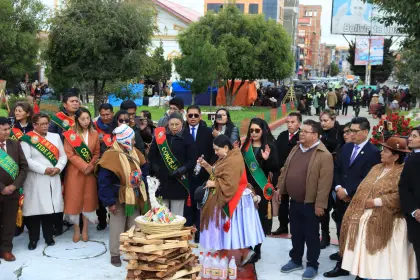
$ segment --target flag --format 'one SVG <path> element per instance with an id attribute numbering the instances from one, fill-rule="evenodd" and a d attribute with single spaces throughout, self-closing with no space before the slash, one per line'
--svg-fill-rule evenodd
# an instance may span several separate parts
<path id="1" fill-rule="evenodd" d="M 37 101 L 35 99 L 34 103 L 34 107 L 33 110 L 35 114 L 39 113 L 40 111 L 40 109 Z"/>

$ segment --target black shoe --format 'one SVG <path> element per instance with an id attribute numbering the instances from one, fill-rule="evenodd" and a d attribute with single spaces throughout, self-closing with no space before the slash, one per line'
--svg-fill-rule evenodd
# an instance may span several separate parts
<path id="1" fill-rule="evenodd" d="M 349 272 L 341 268 L 341 263 L 337 263 L 336 267 L 332 270 L 323 274 L 325 278 L 334 278 L 344 276 L 349 276 Z"/>
<path id="2" fill-rule="evenodd" d="M 288 234 L 289 232 L 288 227 L 279 227 L 277 230 L 272 232 L 272 235 L 277 235 Z"/>
<path id="3" fill-rule="evenodd" d="M 45 241 L 48 246 L 54 246 L 55 244 L 55 242 L 53 238 L 48 238 L 50 239 L 46 239 Z"/>
<path id="4" fill-rule="evenodd" d="M 100 231 L 104 230 L 107 226 L 107 224 L 105 223 L 103 224 L 99 223 L 96 228 L 99 232 Z"/>
<path id="5" fill-rule="evenodd" d="M 330 245 L 330 237 L 328 233 L 328 235 L 324 235 L 323 233 L 322 238 L 320 245 L 321 249 L 325 249 L 326 247 Z"/>
<path id="6" fill-rule="evenodd" d="M 37 246 L 37 241 L 30 241 L 28 245 L 28 249 L 31 250 L 35 250 Z"/>
<path id="7" fill-rule="evenodd" d="M 57 236 L 55 237 L 62 235 L 63 233 L 63 229 L 62 228 L 60 229 L 54 228 L 53 231 L 53 236 Z"/>
<path id="8" fill-rule="evenodd" d="M 336 261 L 340 261 L 341 257 L 340 259 L 340 256 L 338 252 L 337 253 L 331 254 L 329 257 L 330 260 Z"/>
<path id="9" fill-rule="evenodd" d="M 15 236 L 16 237 L 23 233 L 24 229 L 24 226 L 20 227 L 16 226 L 15 233 L 14 237 Z"/>

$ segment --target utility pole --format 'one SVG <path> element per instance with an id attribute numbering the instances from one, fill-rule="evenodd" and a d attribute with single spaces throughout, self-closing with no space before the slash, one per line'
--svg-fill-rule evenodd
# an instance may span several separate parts
<path id="1" fill-rule="evenodd" d="M 366 67 L 366 75 L 365 79 L 366 83 L 366 86 L 369 87 L 371 82 L 371 30 L 369 30 L 368 36 L 368 59 Z"/>

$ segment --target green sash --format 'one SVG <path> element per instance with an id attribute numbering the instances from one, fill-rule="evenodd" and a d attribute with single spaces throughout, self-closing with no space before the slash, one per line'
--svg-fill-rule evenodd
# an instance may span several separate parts
<path id="1" fill-rule="evenodd" d="M 160 127 L 155 129 L 155 136 L 158 148 L 165 164 L 170 172 L 177 170 L 181 165 L 176 158 L 172 153 L 166 139 L 165 127 Z M 182 184 L 189 194 L 189 183 L 187 178 L 184 174 L 178 181 Z"/>
<path id="2" fill-rule="evenodd" d="M 28 133 L 21 137 L 21 141 L 25 142 L 34 148 L 47 158 L 51 163 L 54 167 L 57 164 L 59 156 L 59 151 L 57 147 L 46 139 L 39 135 L 34 132 L 28 132 Z"/>
<path id="3" fill-rule="evenodd" d="M 12 157 L 7 154 L 3 149 L 0 149 L 0 167 L 6 171 L 12 178 L 14 180 L 15 180 L 19 173 L 19 168 L 18 164 L 14 161 Z"/>
<path id="4" fill-rule="evenodd" d="M 90 163 L 92 159 L 92 154 L 88 147 L 80 137 L 71 129 L 63 133 L 63 135 L 65 138 L 74 149 L 76 152 L 86 163 Z"/>
<path id="5" fill-rule="evenodd" d="M 57 115 L 53 115 L 51 119 L 53 122 L 60 126 L 63 130 L 67 131 L 68 130 L 74 125 L 75 121 L 68 116 L 62 112 L 59 112 L 55 114 Z"/>

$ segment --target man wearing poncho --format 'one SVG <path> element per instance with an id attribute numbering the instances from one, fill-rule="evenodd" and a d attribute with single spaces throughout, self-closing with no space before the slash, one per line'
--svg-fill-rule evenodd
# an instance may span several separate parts
<path id="1" fill-rule="evenodd" d="M 142 213 L 147 212 L 149 207 L 147 194 L 145 186 L 142 180 L 142 175 L 140 167 L 146 163 L 145 156 L 134 147 L 135 141 L 135 135 L 133 130 L 125 124 L 116 128 L 112 133 L 116 135 L 116 140 L 112 146 L 105 152 L 96 167 L 96 173 L 98 176 L 99 196 L 101 201 L 111 214 L 110 219 L 110 233 L 109 246 L 111 257 L 111 263 L 115 266 L 121 266 L 119 247 L 119 238 L 120 234 L 129 228 L 134 225 L 134 219 Z"/>

